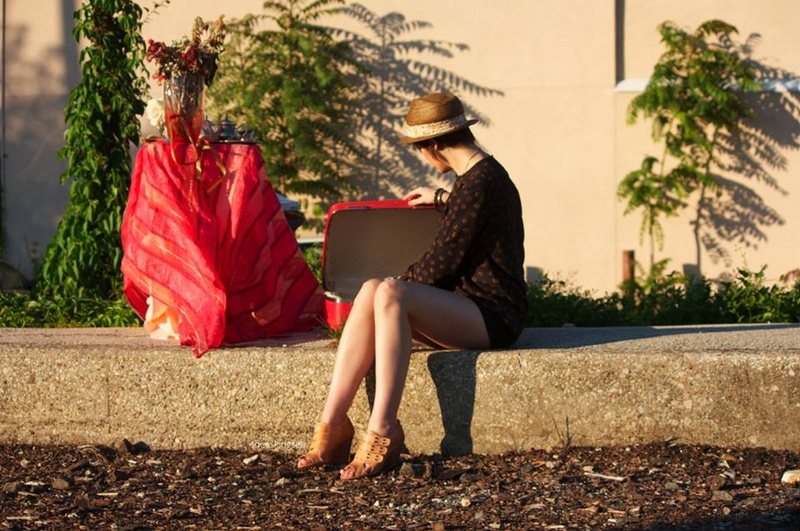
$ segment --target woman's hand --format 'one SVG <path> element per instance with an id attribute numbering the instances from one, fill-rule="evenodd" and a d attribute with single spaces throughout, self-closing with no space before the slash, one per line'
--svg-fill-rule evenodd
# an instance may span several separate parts
<path id="1" fill-rule="evenodd" d="M 414 206 L 433 205 L 434 199 L 435 189 L 428 187 L 418 187 L 406 194 L 403 198 L 404 201 L 407 201 L 409 205 Z"/>

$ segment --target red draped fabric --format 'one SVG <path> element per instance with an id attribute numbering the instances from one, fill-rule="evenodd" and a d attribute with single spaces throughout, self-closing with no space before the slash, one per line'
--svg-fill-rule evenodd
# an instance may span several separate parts
<path id="1" fill-rule="evenodd" d="M 323 299 L 320 286 L 304 260 L 295 237 L 284 216 L 279 201 L 266 177 L 263 159 L 257 146 L 241 144 L 213 144 L 202 149 L 199 164 L 193 146 L 158 141 L 144 145 L 137 154 L 128 201 L 122 223 L 124 292 L 133 307 L 143 319 L 147 314 L 149 297 L 165 306 L 175 318 L 180 343 L 191 346 L 196 357 L 218 346 L 311 329 L 317 325 Z"/>

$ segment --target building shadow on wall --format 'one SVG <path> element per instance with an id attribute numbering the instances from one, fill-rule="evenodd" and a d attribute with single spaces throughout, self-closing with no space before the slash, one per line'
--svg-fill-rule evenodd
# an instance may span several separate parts
<path id="1" fill-rule="evenodd" d="M 714 177 L 721 186 L 720 193 L 710 194 L 701 200 L 700 211 L 707 214 L 700 217 L 701 240 L 712 261 L 730 266 L 733 261 L 728 248 L 729 244 L 755 248 L 768 241 L 767 229 L 785 224 L 785 218 L 768 204 L 756 188 L 756 183 L 782 195 L 788 194 L 776 174 L 788 172 L 788 159 L 784 153 L 800 149 L 800 95 L 796 73 L 770 66 L 752 57 L 761 36 L 752 33 L 744 43 L 722 42 L 723 46 L 745 57 L 763 86 L 764 91 L 744 96 L 754 112 L 754 119 L 747 121 L 737 130 L 720 138 L 722 156 L 721 168 L 725 173 L 741 177 L 736 180 L 718 175 Z"/>
<path id="2" fill-rule="evenodd" d="M 382 15 L 371 11 L 361 4 L 353 3 L 342 9 L 340 14 L 355 20 L 364 30 L 358 33 L 337 29 L 333 30 L 336 37 L 348 42 L 357 61 L 365 69 L 352 84 L 360 88 L 360 113 L 356 118 L 359 136 L 369 140 L 369 152 L 366 158 L 356 161 L 351 168 L 352 180 L 359 190 L 353 199 L 395 198 L 416 187 L 428 184 L 435 172 L 407 146 L 399 145 L 404 117 L 411 99 L 435 91 L 446 91 L 455 93 L 462 99 L 467 115 L 478 119 L 484 127 L 492 122 L 469 101 L 473 97 L 504 96 L 502 91 L 477 84 L 454 72 L 428 62 L 429 58 L 449 59 L 470 49 L 466 44 L 438 40 L 414 38 L 414 32 L 432 28 L 430 22 L 409 20 L 401 12 L 390 12 Z"/>
<path id="3" fill-rule="evenodd" d="M 5 30 L 4 60 L 8 66 L 5 71 L 2 152 L 3 160 L 0 181 L 2 185 L 2 212 L 4 240 L 4 251 L 10 263 L 30 274 L 33 263 L 40 259 L 62 216 L 67 202 L 68 187 L 60 185 L 60 176 L 67 164 L 57 158 L 57 153 L 63 146 L 63 115 L 69 92 L 80 80 L 78 46 L 72 37 L 74 1 L 62 0 L 58 5 L 59 25 L 60 30 L 58 43 L 36 55 L 30 52 L 34 36 L 29 27 L 8 21 Z"/>

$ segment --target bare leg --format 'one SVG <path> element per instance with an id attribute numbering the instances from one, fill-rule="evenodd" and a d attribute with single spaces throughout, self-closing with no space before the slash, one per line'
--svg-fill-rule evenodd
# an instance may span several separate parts
<path id="1" fill-rule="evenodd" d="M 388 434 L 396 425 L 396 416 L 404 386 L 411 354 L 412 329 L 443 346 L 459 348 L 485 348 L 490 345 L 482 315 L 476 305 L 467 298 L 442 290 L 419 284 L 393 280 L 386 280 L 380 284 L 375 295 L 375 336 L 376 354 L 375 363 L 376 383 L 375 399 L 368 429 L 383 435 Z"/>
<path id="2" fill-rule="evenodd" d="M 374 299 L 376 290 L 380 284 L 380 280 L 368 280 L 361 288 L 356 298 L 339 342 L 331 383 L 327 399 L 320 420 L 325 423 L 336 424 L 344 419 L 363 380 L 375 360 Z"/>
<path id="3" fill-rule="evenodd" d="M 328 395 L 320 418 L 320 422 L 336 427 L 345 421 L 347 413 L 363 379 L 374 362 L 375 355 L 374 344 L 374 296 L 380 280 L 371 280 L 365 282 L 354 301 L 353 306 L 342 333 L 338 348 Z M 318 461 L 318 456 L 305 455 L 298 460 L 298 467 L 303 468 Z"/>
<path id="4" fill-rule="evenodd" d="M 489 339 L 481 313 L 477 306 L 467 298 L 429 286 L 390 279 L 382 281 L 374 293 L 375 369 L 375 398 L 368 426 L 369 430 L 384 436 L 390 436 L 397 426 L 397 414 L 407 374 L 411 351 L 412 333 L 416 333 L 446 347 L 463 348 L 485 348 L 489 346 Z M 341 471 L 342 477 L 352 477 L 356 471 L 349 466 Z"/>

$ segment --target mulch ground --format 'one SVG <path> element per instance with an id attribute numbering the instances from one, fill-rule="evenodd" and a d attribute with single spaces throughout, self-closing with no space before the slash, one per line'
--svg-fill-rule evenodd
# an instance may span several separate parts
<path id="1" fill-rule="evenodd" d="M 731 449 L 669 443 L 625 447 L 540 450 L 494 456 L 472 455 L 459 457 L 407 456 L 404 465 L 373 479 L 341 482 L 333 469 L 296 473 L 293 455 L 214 449 L 179 451 L 153 451 L 146 444 L 121 441 L 117 447 L 95 446 L 65 447 L 0 446 L 0 529 L 111 529 L 128 530 L 195 529 L 255 530 L 280 529 L 432 529 L 605 529 L 633 530 L 734 529 L 800 530 L 800 485 L 781 482 L 784 471 L 800 468 L 799 453 L 758 449 Z"/>

